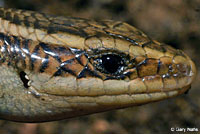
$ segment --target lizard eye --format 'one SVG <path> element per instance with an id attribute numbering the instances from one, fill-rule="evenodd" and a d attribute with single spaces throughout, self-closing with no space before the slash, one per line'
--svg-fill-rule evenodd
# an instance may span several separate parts
<path id="1" fill-rule="evenodd" d="M 100 56 L 95 59 L 94 60 L 95 65 L 97 69 L 101 72 L 108 74 L 113 74 L 117 75 L 118 74 L 124 70 L 125 62 L 125 60 L 120 56 L 116 54 L 104 54 Z"/>

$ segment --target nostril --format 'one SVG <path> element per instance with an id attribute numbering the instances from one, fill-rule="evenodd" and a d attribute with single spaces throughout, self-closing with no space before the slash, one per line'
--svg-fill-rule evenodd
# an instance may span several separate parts
<path id="1" fill-rule="evenodd" d="M 25 72 L 23 71 L 22 71 L 18 74 L 20 75 L 20 79 L 21 79 L 23 83 L 25 88 L 26 88 L 30 87 L 28 85 L 29 80 Z"/>

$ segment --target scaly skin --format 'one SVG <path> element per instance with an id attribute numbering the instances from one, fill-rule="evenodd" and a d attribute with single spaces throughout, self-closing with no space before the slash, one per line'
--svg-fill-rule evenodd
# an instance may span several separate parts
<path id="1" fill-rule="evenodd" d="M 144 104 L 165 99 L 176 96 L 185 92 L 190 88 L 191 84 L 195 77 L 196 71 L 195 65 L 185 53 L 151 39 L 139 30 L 123 22 L 115 21 L 96 21 L 78 18 L 62 17 L 55 17 L 41 13 L 20 10 L 0 8 L 0 91 L 0 118 L 14 121 L 25 122 L 40 122 L 64 119 L 89 114 L 115 109 Z M 121 61 L 118 72 L 106 72 L 104 68 L 100 64 L 102 57 L 111 55 Z M 108 67 L 113 69 L 114 65 Z"/>

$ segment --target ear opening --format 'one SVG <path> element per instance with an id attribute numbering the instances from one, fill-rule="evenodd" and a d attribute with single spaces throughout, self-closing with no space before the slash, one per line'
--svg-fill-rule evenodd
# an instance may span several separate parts
<path id="1" fill-rule="evenodd" d="M 19 73 L 20 77 L 20 78 L 23 83 L 25 88 L 29 88 L 28 81 L 29 83 L 29 80 L 25 72 L 23 71 L 22 71 Z"/>

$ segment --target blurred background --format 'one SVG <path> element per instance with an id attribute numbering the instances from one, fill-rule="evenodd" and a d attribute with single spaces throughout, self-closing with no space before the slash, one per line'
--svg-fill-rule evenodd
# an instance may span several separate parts
<path id="1" fill-rule="evenodd" d="M 76 17 L 89 18 L 98 20 L 103 19 L 111 19 L 124 21 L 140 29 L 152 38 L 164 43 L 169 44 L 176 48 L 184 50 L 195 62 L 198 68 L 200 67 L 200 0 L 151 0 L 0 0 L 0 6 L 5 7 L 38 11 L 61 16 L 71 16 Z M 0 120 L 0 134 L 134 134 L 160 134 L 160 133 L 164 134 L 173 133 L 169 130 L 172 128 L 198 128 L 199 132 L 193 132 L 196 134 L 200 134 L 200 74 L 197 78 L 188 94 L 180 96 L 167 100 L 142 106 L 102 113 L 76 118 L 66 120 L 47 123 L 32 124 L 18 123 Z M 192 134 L 190 131 L 186 133 Z"/>

